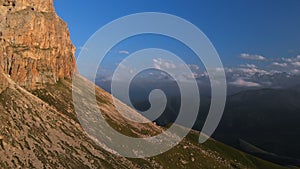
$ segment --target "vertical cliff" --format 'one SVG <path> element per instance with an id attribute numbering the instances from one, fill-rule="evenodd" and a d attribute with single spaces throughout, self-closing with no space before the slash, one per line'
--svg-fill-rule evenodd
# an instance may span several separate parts
<path id="1" fill-rule="evenodd" d="M 19 85 L 27 89 L 32 90 L 37 88 L 41 88 L 46 84 L 52 84 L 63 78 L 71 78 L 75 67 L 75 60 L 74 55 L 75 49 L 70 40 L 70 37 L 67 26 L 56 14 L 54 8 L 52 0 L 0 0 L 0 68 L 13 80 Z"/>

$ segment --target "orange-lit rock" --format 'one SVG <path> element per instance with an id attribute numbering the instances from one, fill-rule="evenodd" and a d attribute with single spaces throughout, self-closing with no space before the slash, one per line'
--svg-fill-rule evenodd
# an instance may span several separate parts
<path id="1" fill-rule="evenodd" d="M 61 78 L 71 78 L 74 71 L 75 64 L 75 60 L 74 56 L 75 48 L 70 41 L 70 37 L 67 26 L 55 13 L 52 0 L 0 0 L 0 68 L 14 81 L 21 86 L 29 90 L 41 88 L 48 83 L 52 84 L 56 82 Z"/>

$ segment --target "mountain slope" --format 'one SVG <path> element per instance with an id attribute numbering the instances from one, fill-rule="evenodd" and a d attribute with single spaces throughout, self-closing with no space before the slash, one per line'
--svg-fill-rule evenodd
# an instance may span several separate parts
<path id="1" fill-rule="evenodd" d="M 272 168 L 280 167 L 264 161 L 255 158 L 228 147 L 211 139 L 205 144 L 201 145 L 197 142 L 198 138 L 198 134 L 192 131 L 190 135 L 177 146 L 173 149 L 164 154 L 152 158 L 140 159 L 127 159 L 134 163 L 145 168 L 212 168 L 233 168 L 233 166 L 241 168 L 258 168 L 258 165 L 263 165 Z M 163 129 L 151 123 L 144 125 L 137 124 L 126 121 L 126 128 L 124 125 L 125 120 L 115 109 L 112 105 L 111 95 L 105 92 L 101 88 L 96 88 L 99 104 L 103 114 L 114 128 L 120 132 L 129 136 L 140 137 L 154 135 L 162 131 Z M 76 118 L 75 114 L 68 113 L 65 105 L 72 105 L 71 91 L 71 82 L 64 80 L 55 85 L 49 85 L 46 89 L 36 90 L 32 92 L 62 112 L 64 112 L 71 118 Z M 137 114 L 134 110 L 132 113 Z M 125 107 L 124 107 L 124 109 L 130 109 Z"/>
<path id="2" fill-rule="evenodd" d="M 279 167 L 255 158 L 245 154 L 212 140 L 202 145 L 197 143 L 197 134 L 193 132 L 181 143 L 173 149 L 166 153 L 153 158 L 141 159 L 128 159 L 116 156 L 101 148 L 90 139 L 82 129 L 76 119 L 76 115 L 72 106 L 71 83 L 69 80 L 62 80 L 56 84 L 47 86 L 43 89 L 33 91 L 33 95 L 27 91 L 10 81 L 10 86 L 0 94 L 1 144 L 0 151 L 2 155 L 0 158 L 0 165 L 4 168 L 44 168 L 106 168 L 180 168 L 231 168 L 235 167 L 244 168 L 257 168 L 258 164 L 274 168 Z M 116 113 L 114 109 L 111 105 L 111 96 L 97 87 L 97 91 L 99 98 L 99 104 L 106 116 L 111 119 L 111 125 L 128 135 L 136 136 L 141 126 L 135 125 L 131 125 L 131 127 L 124 127 L 120 120 L 120 115 L 113 115 Z M 151 123 L 145 126 L 142 135 L 154 134 L 163 130 Z"/>
<path id="3" fill-rule="evenodd" d="M 78 123 L 63 113 L 60 112 L 52 106 L 38 98 L 22 88 L 15 84 L 10 84 L 10 86 L 1 93 L 0 98 L 1 139 L 1 146 L 0 150 L 1 154 L 0 161 L 1 168 L 51 168 L 90 168 L 94 166 L 112 168 L 121 167 L 121 165 L 135 167 L 131 162 L 126 159 L 118 157 L 106 152 L 96 145 L 83 131 Z"/>

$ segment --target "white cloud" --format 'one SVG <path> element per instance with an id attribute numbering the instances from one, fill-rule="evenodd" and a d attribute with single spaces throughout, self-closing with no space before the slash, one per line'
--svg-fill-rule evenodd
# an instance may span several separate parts
<path id="1" fill-rule="evenodd" d="M 161 59 L 162 58 L 156 58 L 158 59 L 153 59 L 153 63 L 155 68 L 160 70 L 164 68 L 171 69 L 175 69 L 176 67 L 176 66 L 173 62 Z"/>
<path id="2" fill-rule="evenodd" d="M 268 71 L 256 68 L 239 68 L 236 70 L 243 72 L 241 73 L 251 74 L 252 75 L 257 73 L 262 74 L 269 74 L 269 72 Z"/>
<path id="3" fill-rule="evenodd" d="M 260 55 L 256 55 L 244 53 L 242 53 L 241 55 L 240 53 L 240 58 L 250 60 L 255 60 L 262 61 L 267 59 L 265 57 Z"/>
<path id="4" fill-rule="evenodd" d="M 282 60 L 289 63 L 293 62 L 294 61 L 290 58 L 283 58 L 285 57 L 281 58 Z"/>
<path id="5" fill-rule="evenodd" d="M 209 75 L 207 71 L 204 71 L 201 75 L 200 73 L 200 77 L 208 77 Z"/>
<path id="6" fill-rule="evenodd" d="M 293 63 L 291 64 L 298 67 L 299 65 L 300 67 L 300 62 L 298 61 Z"/>
<path id="7" fill-rule="evenodd" d="M 261 85 L 257 83 L 253 82 L 246 81 L 242 79 L 238 79 L 235 81 L 230 83 L 230 84 L 241 87 L 260 87 Z"/>
<path id="8" fill-rule="evenodd" d="M 196 71 L 200 69 L 200 67 L 199 66 L 194 64 L 189 64 L 191 65 L 188 65 L 192 71 L 195 70 L 196 70 Z"/>
<path id="9" fill-rule="evenodd" d="M 135 68 L 133 67 L 129 67 L 125 64 L 120 63 L 119 65 L 118 63 L 118 67 L 121 71 L 119 72 L 130 72 L 128 73 L 133 74 L 135 70 Z"/>
<path id="10" fill-rule="evenodd" d="M 233 68 L 225 68 L 225 72 L 228 73 L 233 73 L 234 72 Z"/>
<path id="11" fill-rule="evenodd" d="M 296 69 L 294 69 L 290 72 L 292 72 L 292 74 L 300 74 L 300 70 Z"/>
<path id="12" fill-rule="evenodd" d="M 240 67 L 251 68 L 257 68 L 257 66 L 253 64 L 243 64 L 241 65 L 240 66 Z"/>
<path id="13" fill-rule="evenodd" d="M 287 67 L 289 65 L 286 63 L 273 62 L 272 65 L 282 67 Z"/>
<path id="14" fill-rule="evenodd" d="M 224 68 L 220 67 L 218 67 L 214 70 L 217 72 L 225 72 Z"/>
<path id="15" fill-rule="evenodd" d="M 281 60 L 288 63 L 299 62 L 300 60 L 300 55 L 298 55 L 298 56 L 286 58 L 287 57 L 282 57 Z"/>
<path id="16" fill-rule="evenodd" d="M 130 52 L 126 50 L 122 50 L 118 51 L 119 54 L 123 54 L 128 55 L 130 54 Z"/>

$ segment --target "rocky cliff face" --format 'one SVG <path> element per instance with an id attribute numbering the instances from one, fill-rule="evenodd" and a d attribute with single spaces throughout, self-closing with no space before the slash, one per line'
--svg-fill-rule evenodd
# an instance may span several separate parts
<path id="1" fill-rule="evenodd" d="M 74 55 L 75 49 L 70 40 L 70 37 L 67 26 L 55 13 L 52 0 L 0 0 L 0 69 L 19 85 L 30 90 L 41 88 L 46 84 L 52 84 L 63 78 L 71 78 L 75 67 L 75 60 Z"/>

